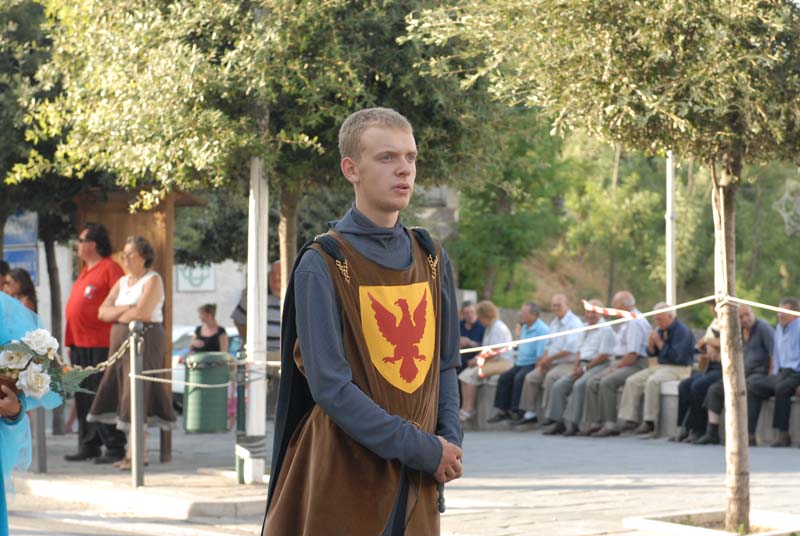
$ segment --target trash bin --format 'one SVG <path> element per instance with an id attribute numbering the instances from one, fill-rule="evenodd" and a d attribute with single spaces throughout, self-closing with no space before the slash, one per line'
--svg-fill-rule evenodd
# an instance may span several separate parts
<path id="1" fill-rule="evenodd" d="M 213 385 L 223 385 L 227 387 L 211 388 L 196 387 L 187 385 L 184 390 L 184 430 L 188 433 L 211 433 L 227 431 L 228 384 L 231 378 L 231 366 L 234 360 L 230 354 L 223 352 L 190 353 L 185 359 L 186 375 L 186 382 Z"/>

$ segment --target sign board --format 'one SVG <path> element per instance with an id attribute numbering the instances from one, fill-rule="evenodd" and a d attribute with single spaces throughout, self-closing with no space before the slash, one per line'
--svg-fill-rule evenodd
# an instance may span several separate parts
<path id="1" fill-rule="evenodd" d="M 38 248 L 34 247 L 4 249 L 4 260 L 13 268 L 23 268 L 29 273 L 35 285 L 39 285 L 38 274 Z"/>
<path id="2" fill-rule="evenodd" d="M 35 285 L 39 285 L 38 272 L 38 215 L 34 212 L 26 212 L 20 211 L 8 218 L 3 231 L 3 259 L 13 268 L 23 268 L 29 273 Z"/>
<path id="3" fill-rule="evenodd" d="M 4 232 L 4 248 L 10 248 L 21 246 L 36 246 L 38 239 L 38 215 L 34 212 L 20 212 L 9 217 L 5 225 Z"/>
<path id="4" fill-rule="evenodd" d="M 198 266 L 176 265 L 175 270 L 176 292 L 212 292 L 216 290 L 215 281 L 215 270 L 212 265 Z"/>

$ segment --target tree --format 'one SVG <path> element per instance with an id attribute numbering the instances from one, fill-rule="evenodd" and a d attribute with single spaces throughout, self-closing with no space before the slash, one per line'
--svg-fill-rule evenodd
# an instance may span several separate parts
<path id="1" fill-rule="evenodd" d="M 715 284 L 721 321 L 723 373 L 726 392 L 727 530 L 749 530 L 749 470 L 740 328 L 734 306 L 724 298 L 735 295 L 735 200 L 744 164 L 794 158 L 800 148 L 800 113 L 797 104 L 800 93 L 800 9 L 792 2 L 777 0 L 655 2 L 539 0 L 533 10 L 530 3 L 517 0 L 487 3 L 467 0 L 456 9 L 435 9 L 409 19 L 410 32 L 430 43 L 456 39 L 470 42 L 470 57 L 484 60 L 474 78 L 489 77 L 494 94 L 509 101 L 541 106 L 553 113 L 556 133 L 580 126 L 615 143 L 651 152 L 670 149 L 708 167 L 713 183 L 712 207 L 715 230 Z M 447 57 L 433 63 L 442 73 L 452 68 Z"/>
<path id="2" fill-rule="evenodd" d="M 398 47 L 396 38 L 404 34 L 404 15 L 418 3 L 248 1 L 118 0 L 45 0 L 52 19 L 56 53 L 47 74 L 64 84 L 64 96 L 37 104 L 32 133 L 35 138 L 66 132 L 58 153 L 64 156 L 65 172 L 79 175 L 92 168 L 114 172 L 120 185 L 139 190 L 141 204 L 155 203 L 167 191 L 177 188 L 187 190 L 226 186 L 244 177 L 247 162 L 254 158 L 264 160 L 272 189 L 280 192 L 281 236 L 284 269 L 289 270 L 297 244 L 293 239 L 300 193 L 325 186 L 339 173 L 335 145 L 337 127 L 348 114 L 360 107 L 379 104 L 398 107 L 419 125 L 417 135 L 425 177 L 441 180 L 470 161 L 469 144 L 478 139 L 488 100 L 484 91 L 457 92 L 459 81 L 420 77 L 414 65 L 424 62 L 433 48 L 410 42 Z M 349 21 L 344 31 L 341 20 Z"/>
<path id="3" fill-rule="evenodd" d="M 206 264 L 220 262 L 230 259 L 236 262 L 245 263 L 247 259 L 247 196 L 238 183 L 228 188 L 195 192 L 205 202 L 205 206 L 180 208 L 176 210 L 175 235 L 175 262 L 179 264 Z M 332 188 L 300 193 L 298 200 L 303 209 L 298 211 L 297 231 L 298 243 L 302 244 L 326 230 L 326 223 L 341 216 L 342 208 L 352 202 L 352 190 Z M 271 196 L 269 242 L 269 259 L 279 259 L 278 231 L 280 196 Z"/>
<path id="4" fill-rule="evenodd" d="M 463 286 L 480 288 L 483 298 L 504 302 L 496 285 L 500 276 L 508 278 L 505 291 L 511 290 L 515 282 L 515 267 L 561 229 L 563 197 L 574 181 L 569 164 L 560 158 L 561 141 L 548 135 L 547 120 L 534 110 L 518 109 L 497 113 L 490 126 L 499 134 L 487 141 L 483 150 L 488 157 L 482 167 L 483 175 L 481 182 L 466 185 L 462 190 L 458 236 L 452 248 Z"/>

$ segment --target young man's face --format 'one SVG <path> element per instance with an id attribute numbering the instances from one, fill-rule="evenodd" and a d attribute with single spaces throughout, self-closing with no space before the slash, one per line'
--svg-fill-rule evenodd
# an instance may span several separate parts
<path id="1" fill-rule="evenodd" d="M 370 127 L 361 135 L 361 153 L 358 159 L 345 158 L 342 162 L 342 169 L 347 179 L 355 186 L 357 207 L 369 217 L 373 217 L 377 214 L 391 215 L 407 207 L 411 199 L 416 175 L 416 164 L 417 150 L 413 133 L 407 130 L 376 127 Z"/>

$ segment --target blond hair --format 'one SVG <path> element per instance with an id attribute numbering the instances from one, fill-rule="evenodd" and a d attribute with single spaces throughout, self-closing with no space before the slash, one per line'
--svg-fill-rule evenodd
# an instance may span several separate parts
<path id="1" fill-rule="evenodd" d="M 495 321 L 498 317 L 498 312 L 496 307 L 494 303 L 488 300 L 480 301 L 476 306 L 476 313 L 479 318 L 483 318 L 490 321 Z"/>
<path id="2" fill-rule="evenodd" d="M 362 149 L 361 144 L 361 137 L 367 129 L 374 126 L 386 128 L 406 130 L 414 132 L 410 122 L 402 115 L 393 109 L 379 107 L 360 110 L 350 115 L 343 123 L 339 131 L 339 147 L 341 158 L 348 158 L 357 159 L 360 155 Z"/>

